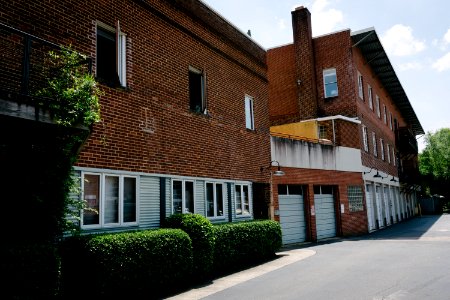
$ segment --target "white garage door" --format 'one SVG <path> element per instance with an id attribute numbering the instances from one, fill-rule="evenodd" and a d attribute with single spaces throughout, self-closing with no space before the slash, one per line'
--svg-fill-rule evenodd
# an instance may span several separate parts
<path id="1" fill-rule="evenodd" d="M 335 214 L 334 199 L 332 194 L 314 194 L 315 209 L 316 219 L 316 224 L 317 240 L 336 236 L 336 223 Z"/>
<path id="2" fill-rule="evenodd" d="M 283 244 L 288 244 L 302 242 L 306 240 L 306 228 L 304 212 L 304 203 L 302 195 L 279 195 L 279 203 L 280 223 L 282 231 L 282 240 Z"/>
<path id="3" fill-rule="evenodd" d="M 368 227 L 369 231 L 372 231 L 376 230 L 376 226 L 375 211 L 373 195 L 373 185 L 371 184 L 366 184 L 366 202 L 368 221 Z"/>

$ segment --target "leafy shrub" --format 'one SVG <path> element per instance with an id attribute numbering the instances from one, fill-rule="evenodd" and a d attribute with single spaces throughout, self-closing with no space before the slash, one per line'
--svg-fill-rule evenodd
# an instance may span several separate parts
<path id="1" fill-rule="evenodd" d="M 235 270 L 272 258 L 282 245 L 282 237 L 280 224 L 278 222 L 269 220 L 264 220 L 260 221 L 248 221 L 237 223 L 230 223 L 217 225 L 213 226 L 213 230 L 215 238 L 214 265 L 214 270 L 218 272 Z"/>
<path id="2" fill-rule="evenodd" d="M 14 246 L 2 245 L 0 252 L 2 258 L 0 264 L 0 269 L 3 275 L 2 277 L 1 292 L 3 299 L 55 299 L 58 294 L 59 273 L 60 261 L 55 245 L 50 244 L 15 244 Z"/>
<path id="3" fill-rule="evenodd" d="M 210 221 L 204 216 L 197 214 L 174 214 L 166 219 L 164 226 L 171 228 L 179 228 L 186 232 L 190 237 L 192 241 L 193 251 L 194 272 L 197 278 L 200 279 L 207 277 L 211 270 L 213 265 L 214 243 L 213 227 Z"/>
<path id="4" fill-rule="evenodd" d="M 93 123 L 100 121 L 100 111 L 99 98 L 103 93 L 98 86 L 93 75 L 89 73 L 85 66 L 82 62 L 86 61 L 87 57 L 71 49 L 61 48 L 61 51 L 55 52 L 51 51 L 49 54 L 52 67 L 52 71 L 49 75 L 48 86 L 35 93 L 42 98 L 42 105 L 50 111 L 52 117 L 56 123 L 65 126 L 71 126 L 82 125 L 89 126 Z"/>
<path id="5" fill-rule="evenodd" d="M 72 237 L 63 242 L 61 249 L 62 257 L 62 277 L 64 298 L 71 297 L 80 299 L 84 295 L 106 298 L 121 295 L 125 295 L 129 298 L 144 296 L 149 299 L 183 287 L 184 279 L 189 277 L 192 271 L 192 245 L 189 236 L 180 229 L 158 229 L 123 233 L 119 233 Z"/>

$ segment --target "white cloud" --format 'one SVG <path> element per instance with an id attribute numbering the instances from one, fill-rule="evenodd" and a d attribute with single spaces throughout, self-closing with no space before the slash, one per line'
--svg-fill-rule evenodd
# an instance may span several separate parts
<path id="1" fill-rule="evenodd" d="M 328 8 L 330 3 L 326 0 L 315 0 L 312 5 L 311 9 L 312 27 L 313 35 L 315 36 L 325 34 L 332 32 L 336 30 L 339 24 L 343 23 L 343 13 L 336 9 L 332 8 Z"/>
<path id="2" fill-rule="evenodd" d="M 445 71 L 450 69 L 450 52 L 447 53 L 447 54 L 437 60 L 432 66 L 433 68 L 440 72 Z"/>
<path id="3" fill-rule="evenodd" d="M 423 65 L 419 62 L 407 62 L 409 63 L 404 63 L 399 65 L 399 70 L 402 71 L 415 70 L 419 70 L 423 69 Z"/>
<path id="4" fill-rule="evenodd" d="M 450 30 L 449 28 L 444 36 L 443 40 L 446 45 L 450 44 Z"/>
<path id="5" fill-rule="evenodd" d="M 412 55 L 418 53 L 422 51 L 426 48 L 425 43 L 417 39 L 413 36 L 413 32 L 412 28 L 401 24 L 397 24 L 387 30 L 382 39 L 383 44 L 387 52 L 395 56 L 405 56 Z"/>

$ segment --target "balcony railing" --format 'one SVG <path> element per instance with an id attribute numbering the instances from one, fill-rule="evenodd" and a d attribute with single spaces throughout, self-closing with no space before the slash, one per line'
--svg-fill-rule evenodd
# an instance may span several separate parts
<path id="1" fill-rule="evenodd" d="M 405 127 L 401 127 L 396 130 L 396 146 L 399 151 L 401 155 L 406 155 L 410 154 L 415 155 L 418 153 L 418 148 L 417 141 L 413 133 L 409 128 Z"/>
<path id="2" fill-rule="evenodd" d="M 58 51 L 62 49 L 62 46 L 56 44 L 4 24 L 0 23 L 0 100 L 4 102 L 13 102 L 30 106 L 34 108 L 35 119 L 39 121 L 39 110 L 44 108 L 39 106 L 40 100 L 35 93 L 47 85 L 48 75 L 54 67 L 50 60 L 50 51 Z M 91 72 L 92 68 L 91 58 L 80 62 L 82 64 L 86 64 L 86 68 L 87 72 Z M 9 105 L 3 103 L 0 107 L 0 113 L 5 114 L 11 113 L 8 111 Z"/>

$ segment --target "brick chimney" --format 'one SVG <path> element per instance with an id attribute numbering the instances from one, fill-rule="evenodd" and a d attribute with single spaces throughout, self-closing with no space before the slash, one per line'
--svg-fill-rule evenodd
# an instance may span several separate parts
<path id="1" fill-rule="evenodd" d="M 298 102 L 301 120 L 302 119 L 316 118 L 318 110 L 317 91 L 314 53 L 312 35 L 311 18 L 311 14 L 307 8 L 300 6 L 295 9 L 292 13 L 293 41 L 294 45 L 296 69 L 298 97 Z"/>

